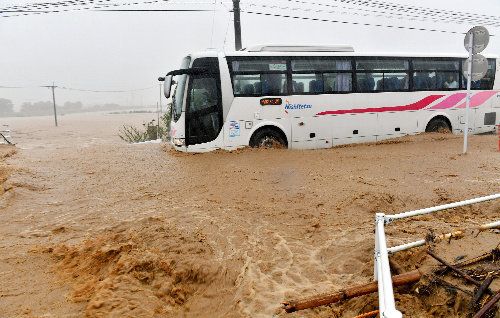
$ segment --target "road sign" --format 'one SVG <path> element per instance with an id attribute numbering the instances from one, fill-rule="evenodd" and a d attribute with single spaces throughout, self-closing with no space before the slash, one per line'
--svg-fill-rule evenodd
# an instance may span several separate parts
<path id="1" fill-rule="evenodd" d="M 467 146 L 469 126 L 469 114 L 471 95 L 471 82 L 479 80 L 486 74 L 488 66 L 487 60 L 482 55 L 478 54 L 485 49 L 489 42 L 489 32 L 485 27 L 477 26 L 469 30 L 466 35 L 464 41 L 464 46 L 469 53 L 469 57 L 463 65 L 463 72 L 467 79 L 467 93 L 465 115 L 464 140 L 463 153 L 467 154 Z"/>
<path id="2" fill-rule="evenodd" d="M 469 30 L 466 35 L 464 41 L 464 46 L 467 51 L 469 51 L 470 45 L 470 37 L 473 37 L 472 48 L 472 54 L 481 53 L 487 46 L 489 42 L 489 34 L 488 30 L 484 27 L 480 26 L 476 26 Z"/>
<path id="3" fill-rule="evenodd" d="M 483 78 L 486 74 L 488 70 L 488 62 L 486 58 L 482 55 L 480 54 L 474 54 L 472 57 L 472 67 L 471 80 L 473 81 L 477 81 Z M 465 78 L 468 78 L 468 60 L 464 60 L 462 66 L 463 74 Z"/>

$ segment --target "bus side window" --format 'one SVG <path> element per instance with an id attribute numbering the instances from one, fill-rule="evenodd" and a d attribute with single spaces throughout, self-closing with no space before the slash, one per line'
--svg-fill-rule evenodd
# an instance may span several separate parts
<path id="1" fill-rule="evenodd" d="M 409 89 L 409 59 L 387 58 L 358 58 L 356 62 L 357 88 L 359 92 L 369 92 L 373 91 L 382 92 L 390 92 L 405 91 Z"/>
<path id="2" fill-rule="evenodd" d="M 250 58 L 249 57 L 236 60 L 230 59 L 229 64 L 233 84 L 234 96 L 264 96 L 277 95 L 281 96 L 288 94 L 287 73 L 287 63 L 286 59 L 280 58 L 271 58 L 267 57 L 261 58 L 254 57 Z"/>
<path id="3" fill-rule="evenodd" d="M 471 88 L 474 89 L 489 90 L 493 89 L 495 79 L 496 67 L 496 60 L 494 59 L 488 59 L 488 70 L 486 74 L 481 80 L 477 81 L 473 81 L 471 84 Z M 467 78 L 465 78 L 462 74 L 462 89 L 466 89 L 467 87 Z"/>
<path id="4" fill-rule="evenodd" d="M 350 59 L 339 57 L 298 57 L 291 60 L 292 74 L 292 94 L 319 94 L 343 92 L 352 92 L 352 65 Z"/>
<path id="5" fill-rule="evenodd" d="M 262 90 L 262 96 L 271 95 L 280 95 L 285 93 L 287 88 L 287 83 L 286 74 L 261 74 Z"/>
<path id="6" fill-rule="evenodd" d="M 357 75 L 357 79 L 358 91 L 361 92 L 369 92 L 375 90 L 375 81 L 371 73 L 367 73 L 363 74 L 359 74 Z"/>
<path id="7" fill-rule="evenodd" d="M 250 96 L 254 95 L 259 94 L 262 89 L 261 88 L 262 82 L 261 84 L 261 79 L 259 75 L 252 75 L 240 74 L 233 76 L 233 83 L 234 91 L 235 95 L 243 95 Z"/>
<path id="8" fill-rule="evenodd" d="M 415 58 L 413 61 L 413 90 L 443 90 L 458 89 L 459 69 L 459 61 L 454 59 L 421 58 Z M 452 82 L 454 78 L 458 82 Z"/>

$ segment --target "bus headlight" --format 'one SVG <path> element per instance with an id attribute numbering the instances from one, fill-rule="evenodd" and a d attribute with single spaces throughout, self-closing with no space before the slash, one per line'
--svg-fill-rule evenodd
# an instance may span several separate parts
<path id="1" fill-rule="evenodd" d="M 173 138 L 173 141 L 174 145 L 180 147 L 185 146 L 185 139 L 183 138 Z"/>

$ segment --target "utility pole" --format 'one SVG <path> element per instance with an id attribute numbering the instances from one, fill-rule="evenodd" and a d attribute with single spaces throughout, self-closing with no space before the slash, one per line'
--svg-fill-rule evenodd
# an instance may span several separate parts
<path id="1" fill-rule="evenodd" d="M 156 134 L 157 136 L 157 140 L 160 139 L 160 130 L 159 132 L 160 126 L 160 114 L 158 106 L 159 106 L 159 104 L 157 101 L 157 130 Z"/>
<path id="2" fill-rule="evenodd" d="M 55 96 L 55 88 L 57 88 L 58 87 L 54 85 L 54 81 L 52 86 L 43 86 L 41 87 L 51 88 L 52 90 L 53 104 L 54 116 L 55 124 L 56 128 L 58 126 L 57 115 L 56 105 Z"/>
<path id="3" fill-rule="evenodd" d="M 233 4 L 234 22 L 235 42 L 235 49 L 238 51 L 242 49 L 241 32 L 240 8 L 240 0 L 233 0 Z"/>
<path id="4" fill-rule="evenodd" d="M 160 90 L 159 91 L 160 93 L 159 98 L 160 96 L 159 100 L 159 104 L 160 114 L 162 111 L 162 87 L 163 89 L 162 85 L 163 86 L 160 82 L 159 87 Z"/>

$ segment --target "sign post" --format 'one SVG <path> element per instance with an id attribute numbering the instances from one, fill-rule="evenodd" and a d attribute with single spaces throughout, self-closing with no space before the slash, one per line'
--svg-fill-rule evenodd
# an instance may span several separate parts
<path id="1" fill-rule="evenodd" d="M 476 26 L 469 30 L 466 35 L 464 41 L 464 45 L 469 54 L 467 61 L 463 64 L 462 68 L 464 75 L 467 79 L 467 93 L 466 104 L 465 123 L 464 134 L 463 153 L 466 154 L 468 145 L 469 117 L 471 94 L 471 89 L 472 81 L 477 81 L 484 77 L 487 71 L 488 63 L 486 59 L 482 55 L 478 54 L 485 49 L 489 42 L 489 33 L 487 29 L 481 26 Z"/>
<path id="2" fill-rule="evenodd" d="M 473 49 L 473 44 L 474 36 L 473 32 L 469 38 L 469 54 L 467 62 L 467 92 L 466 103 L 465 124 L 464 135 L 463 150 L 464 155 L 467 153 L 468 141 L 469 117 L 470 102 L 471 94 L 472 63 Z"/>

